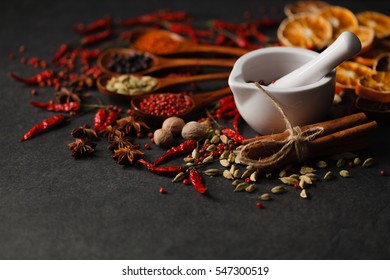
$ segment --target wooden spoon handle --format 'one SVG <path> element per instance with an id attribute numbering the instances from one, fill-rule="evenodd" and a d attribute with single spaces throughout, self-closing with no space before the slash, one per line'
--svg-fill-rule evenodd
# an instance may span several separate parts
<path id="1" fill-rule="evenodd" d="M 210 80 L 227 79 L 231 73 L 227 72 L 222 72 L 224 73 L 211 73 L 199 75 L 186 76 L 182 77 L 168 78 L 163 78 L 159 79 L 158 85 L 156 89 L 159 89 L 179 84 L 183 84 L 188 83 L 202 81 Z"/>
<path id="2" fill-rule="evenodd" d="M 199 109 L 216 100 L 231 93 L 231 90 L 228 86 L 217 90 L 201 94 L 196 94 L 192 95 L 192 97 L 195 103 L 194 108 L 195 106 L 194 111 L 195 110 Z"/>
<path id="3" fill-rule="evenodd" d="M 248 50 L 240 48 L 223 46 L 209 45 L 205 45 L 191 44 L 187 46 L 186 45 L 185 51 L 188 52 L 204 52 L 222 54 L 237 56 L 241 56 L 248 52 Z"/>
<path id="4" fill-rule="evenodd" d="M 209 66 L 226 67 L 230 68 L 233 67 L 234 63 L 235 63 L 236 59 L 205 59 L 201 58 L 191 59 L 186 59 L 176 58 L 178 59 L 159 58 L 158 61 L 158 65 L 156 65 L 156 67 L 160 66 L 160 69 L 172 67 L 191 66 Z"/>

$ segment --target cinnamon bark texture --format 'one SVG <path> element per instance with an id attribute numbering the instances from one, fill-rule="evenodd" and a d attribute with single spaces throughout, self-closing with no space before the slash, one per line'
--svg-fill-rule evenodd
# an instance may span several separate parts
<path id="1" fill-rule="evenodd" d="M 306 159 L 332 155 L 338 153 L 356 150 L 364 148 L 368 145 L 368 136 L 374 130 L 377 125 L 375 121 L 369 122 L 364 113 L 356 114 L 329 121 L 314 124 L 294 129 L 296 131 L 293 135 L 290 130 L 277 134 L 257 137 L 245 140 L 242 148 L 240 152 L 240 160 L 242 163 L 256 167 L 260 173 L 264 173 L 291 163 L 298 162 Z"/>

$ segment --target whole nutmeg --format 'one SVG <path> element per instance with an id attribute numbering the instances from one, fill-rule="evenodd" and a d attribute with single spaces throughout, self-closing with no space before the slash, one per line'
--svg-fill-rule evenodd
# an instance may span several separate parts
<path id="1" fill-rule="evenodd" d="M 187 139 L 199 140 L 205 137 L 206 133 L 206 129 L 204 125 L 195 121 L 191 121 L 186 124 L 185 125 L 182 130 L 182 136 L 183 138 L 189 140 Z"/>
<path id="2" fill-rule="evenodd" d="M 162 127 L 164 129 L 168 129 L 174 135 L 180 135 L 181 131 L 185 124 L 184 120 L 178 117 L 173 116 L 168 118 L 163 122 Z"/>
<path id="3" fill-rule="evenodd" d="M 171 144 L 173 140 L 173 136 L 171 132 L 169 130 L 161 128 L 162 129 L 157 129 L 154 133 L 154 141 L 157 146 L 162 147 L 167 147 Z"/>

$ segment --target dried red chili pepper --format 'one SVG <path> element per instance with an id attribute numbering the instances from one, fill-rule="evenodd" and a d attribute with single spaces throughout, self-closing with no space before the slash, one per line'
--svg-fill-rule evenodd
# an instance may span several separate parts
<path id="1" fill-rule="evenodd" d="M 109 112 L 106 119 L 101 128 L 102 129 L 103 129 L 109 125 L 113 124 L 118 118 L 118 112 L 117 110 L 113 110 Z"/>
<path id="2" fill-rule="evenodd" d="M 175 147 L 170 148 L 170 149 L 156 160 L 153 165 L 157 166 L 158 165 L 164 162 L 182 155 L 188 154 L 192 152 L 196 147 L 197 143 L 195 140 L 190 139 L 185 141 L 179 145 Z"/>
<path id="3" fill-rule="evenodd" d="M 173 32 L 176 33 L 188 35 L 191 41 L 196 42 L 198 41 L 198 39 L 195 31 L 190 25 L 186 24 L 171 23 L 168 25 L 168 29 Z"/>
<path id="4" fill-rule="evenodd" d="M 155 166 L 151 163 L 150 163 L 143 159 L 139 159 L 138 162 L 144 166 L 151 172 L 155 174 L 166 176 L 175 176 L 179 173 L 184 171 L 186 168 L 187 167 L 181 166 L 162 166 L 164 167 Z"/>
<path id="5" fill-rule="evenodd" d="M 91 24 L 86 25 L 82 23 L 80 23 L 76 24 L 74 28 L 76 32 L 83 34 L 84 34 L 95 31 L 99 29 L 100 29 L 111 26 L 111 18 L 109 17 L 104 17 L 106 18 L 102 18 L 90 23 Z"/>
<path id="6" fill-rule="evenodd" d="M 86 36 L 84 36 L 81 40 L 81 44 L 85 46 L 88 45 L 90 45 L 101 42 L 101 41 L 105 40 L 111 36 L 112 35 L 112 31 L 111 28 L 108 28 L 98 33 Z"/>
<path id="7" fill-rule="evenodd" d="M 237 112 L 233 119 L 232 124 L 233 127 L 236 132 L 239 133 L 238 124 L 239 120 L 241 116 L 240 113 Z"/>
<path id="8" fill-rule="evenodd" d="M 207 192 L 207 189 L 204 185 L 202 181 L 202 178 L 200 174 L 196 169 L 192 168 L 189 172 L 189 178 L 191 182 L 194 187 L 199 193 L 204 194 Z"/>
<path id="9" fill-rule="evenodd" d="M 33 85 L 33 84 L 37 84 L 44 83 L 54 76 L 54 72 L 51 70 L 46 70 L 42 72 L 30 77 L 21 77 L 17 75 L 12 72 L 9 72 L 9 76 L 15 80 L 19 82 L 20 82 Z"/>
<path id="10" fill-rule="evenodd" d="M 62 44 L 59 48 L 55 54 L 52 58 L 51 60 L 54 64 L 56 62 L 61 58 L 62 58 L 69 49 L 69 45 L 67 44 Z"/>
<path id="11" fill-rule="evenodd" d="M 226 43 L 227 39 L 227 37 L 225 35 L 221 34 L 219 34 L 216 38 L 214 42 L 215 45 L 224 45 Z"/>
<path id="12" fill-rule="evenodd" d="M 227 136 L 231 139 L 241 144 L 245 139 L 246 138 L 235 131 L 229 128 L 226 128 L 221 131 L 222 133 L 223 134 Z"/>
<path id="13" fill-rule="evenodd" d="M 31 101 L 30 104 L 36 107 L 37 107 L 48 110 L 48 111 L 61 112 L 75 112 L 79 110 L 80 108 L 80 103 L 78 102 L 57 103 L 54 102 L 54 100 L 51 100 L 48 102 L 39 102 Z"/>
<path id="14" fill-rule="evenodd" d="M 159 22 L 157 21 L 183 21 L 188 19 L 189 17 L 187 13 L 183 11 L 171 12 L 165 11 L 161 11 L 155 13 L 147 14 L 137 17 L 123 20 L 119 23 L 124 27 L 131 27 L 135 25 L 142 24 L 155 24 Z"/>
<path id="15" fill-rule="evenodd" d="M 99 131 L 103 129 L 103 126 L 107 118 L 107 111 L 104 109 L 99 109 L 95 115 L 94 120 L 94 129 L 95 131 Z"/>
<path id="16" fill-rule="evenodd" d="M 50 128 L 54 127 L 65 122 L 66 118 L 64 115 L 56 115 L 44 120 L 40 123 L 33 126 L 29 131 L 24 134 L 20 141 L 25 141 L 33 137 L 39 133 L 46 131 Z"/>
<path id="17" fill-rule="evenodd" d="M 216 19 L 211 21 L 211 27 L 213 28 L 220 29 L 224 29 L 236 31 L 239 28 L 238 25 L 222 20 L 218 20 Z"/>

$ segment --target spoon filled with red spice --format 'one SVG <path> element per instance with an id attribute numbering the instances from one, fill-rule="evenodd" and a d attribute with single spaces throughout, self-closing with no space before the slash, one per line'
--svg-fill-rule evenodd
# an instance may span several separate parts
<path id="1" fill-rule="evenodd" d="M 173 86 L 198 82 L 214 80 L 220 80 L 227 79 L 231 73 L 228 72 L 224 72 L 220 73 L 210 73 L 198 75 L 171 77 L 160 78 L 148 76 L 143 76 L 131 74 L 125 74 L 118 76 L 112 76 L 104 75 L 98 78 L 96 82 L 99 91 L 111 97 L 116 97 L 124 99 L 128 99 L 138 95 L 143 95 L 149 93 L 154 93 Z"/>
<path id="2" fill-rule="evenodd" d="M 167 55 L 181 53 L 212 53 L 236 56 L 241 56 L 249 51 L 241 48 L 214 45 L 198 44 L 189 41 L 177 34 L 167 30 L 147 28 L 141 28 L 133 30 L 130 36 L 130 41 L 134 48 L 143 51 L 159 55 Z"/>
<path id="3" fill-rule="evenodd" d="M 208 92 L 197 94 L 171 93 L 157 93 L 134 97 L 131 101 L 131 106 L 136 114 L 152 122 L 161 123 L 167 118 L 172 116 L 176 116 L 187 120 L 192 114 L 216 100 L 231 93 L 230 87 L 225 87 L 220 89 Z"/>
<path id="4" fill-rule="evenodd" d="M 236 59 L 199 58 L 190 58 L 186 59 L 182 58 L 168 58 L 162 57 L 149 53 L 143 52 L 128 48 L 111 48 L 102 52 L 97 59 L 97 65 L 103 72 L 109 75 L 131 74 L 146 75 L 157 71 L 171 68 L 195 66 L 200 66 L 221 67 L 232 68 L 236 60 Z"/>

